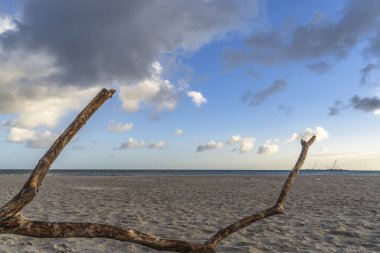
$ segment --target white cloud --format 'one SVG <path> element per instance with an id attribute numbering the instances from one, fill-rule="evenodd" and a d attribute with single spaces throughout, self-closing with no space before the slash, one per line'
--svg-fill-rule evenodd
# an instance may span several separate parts
<path id="1" fill-rule="evenodd" d="M 255 142 L 255 138 L 250 137 L 246 137 L 242 139 L 241 144 L 239 148 L 239 152 L 242 153 L 244 153 L 249 151 L 253 149 Z"/>
<path id="2" fill-rule="evenodd" d="M 58 136 L 54 134 L 47 130 L 42 132 L 39 132 L 32 130 L 24 128 L 15 127 L 11 127 L 9 130 L 7 141 L 18 143 L 26 142 L 26 146 L 30 148 L 46 148 L 51 146 L 51 145 L 55 140 Z"/>
<path id="3" fill-rule="evenodd" d="M 36 132 L 32 130 L 26 129 L 25 128 L 11 127 L 9 130 L 8 136 L 7 140 L 11 142 L 21 143 L 22 142 L 33 139 L 36 137 Z"/>
<path id="4" fill-rule="evenodd" d="M 65 87 L 58 87 L 53 80 L 46 80 L 47 76 L 55 73 L 55 69 L 52 65 L 53 61 L 50 57 L 43 53 L 29 53 L 21 50 L 9 53 L 4 57 L 6 60 L 0 62 L 0 113 L 5 114 L 16 114 L 16 118 L 9 125 L 16 126 L 22 128 L 30 128 L 42 126 L 51 128 L 56 126 L 61 118 L 65 116 L 70 111 L 81 109 L 100 89 L 99 87 L 85 88 L 81 88 L 69 86 Z"/>
<path id="5" fill-rule="evenodd" d="M 66 90 L 61 90 L 61 95 L 57 94 L 51 94 L 51 96 L 41 100 L 29 100 L 27 99 L 20 103 L 22 107 L 17 119 L 13 123 L 14 125 L 29 128 L 41 126 L 45 126 L 50 128 L 55 127 L 64 116 L 70 111 L 82 109 L 85 105 L 84 101 L 89 101 L 96 93 L 100 89 L 93 89 L 79 90 L 73 89 L 73 93 L 70 92 L 70 89 Z"/>
<path id="6" fill-rule="evenodd" d="M 16 29 L 16 25 L 15 24 L 11 18 L 7 16 L 3 16 L 2 18 L 0 15 L 0 34 L 9 30 L 14 30 Z"/>
<path id="7" fill-rule="evenodd" d="M 18 118 L 14 122 L 14 124 L 19 126 L 26 127 L 39 127 L 37 126 L 55 127 L 59 123 L 60 119 L 64 117 L 69 111 L 78 110 L 82 109 L 85 105 L 84 101 L 88 101 L 100 90 L 96 88 L 82 90 L 72 89 L 62 90 L 58 93 L 58 91 L 54 91 L 58 94 L 51 94 L 51 97 L 41 100 L 29 100 L 28 104 L 28 99 L 24 100 L 24 104 Z"/>
<path id="8" fill-rule="evenodd" d="M 183 134 L 183 130 L 181 129 L 176 129 L 175 133 L 174 134 L 175 136 L 179 136 Z"/>
<path id="9" fill-rule="evenodd" d="M 329 137 L 329 135 L 327 131 L 322 127 L 318 126 L 314 130 L 310 128 L 306 128 L 304 132 L 305 133 L 299 134 L 301 133 L 293 133 L 290 139 L 289 139 L 285 142 L 291 142 L 296 140 L 300 140 L 302 139 L 308 141 L 314 134 L 316 137 L 316 141 L 320 141 L 324 139 L 328 139 Z"/>
<path id="10" fill-rule="evenodd" d="M 279 145 L 275 143 L 270 139 L 268 139 L 263 145 L 259 147 L 258 152 L 258 154 L 263 154 L 267 155 L 277 153 L 279 150 Z"/>
<path id="11" fill-rule="evenodd" d="M 152 143 L 148 146 L 148 149 L 162 149 L 166 147 L 168 145 L 163 141 L 158 141 L 160 142 Z"/>
<path id="12" fill-rule="evenodd" d="M 188 91 L 187 94 L 188 96 L 192 98 L 192 102 L 198 107 L 200 107 L 202 104 L 207 103 L 207 99 L 201 94 L 201 92 L 192 91 Z"/>
<path id="13" fill-rule="evenodd" d="M 117 123 L 111 122 L 106 129 L 111 132 L 122 132 L 131 130 L 133 127 L 133 123 Z"/>
<path id="14" fill-rule="evenodd" d="M 219 142 L 214 142 L 216 141 L 212 140 L 210 141 L 206 144 L 202 144 L 197 147 L 197 152 L 202 152 L 207 150 L 218 149 L 223 147 L 223 143 Z"/>
<path id="15" fill-rule="evenodd" d="M 125 142 L 123 142 L 119 148 L 120 149 L 124 149 L 139 148 L 144 146 L 145 144 L 145 142 L 144 141 L 140 141 L 133 139 L 135 138 L 130 138 Z"/>
<path id="16" fill-rule="evenodd" d="M 241 143 L 242 139 L 243 138 L 239 135 L 234 135 L 236 136 L 231 136 L 231 137 L 227 142 L 228 144 L 232 144 Z"/>
<path id="17" fill-rule="evenodd" d="M 26 146 L 30 148 L 47 148 L 51 146 L 58 136 L 54 134 L 47 130 L 48 131 L 46 131 L 39 133 L 37 131 L 36 137 L 33 139 L 27 141 Z"/>
<path id="18" fill-rule="evenodd" d="M 243 138 L 239 135 L 233 135 L 235 136 L 231 136 L 231 138 L 227 141 L 225 142 L 228 144 L 240 144 L 239 148 L 239 152 L 241 153 L 245 153 L 253 149 L 255 142 L 255 138 L 251 137 L 245 137 Z"/>
<path id="19" fill-rule="evenodd" d="M 135 84 L 131 84 L 125 85 L 120 86 L 120 94 L 119 96 L 122 101 L 122 105 L 125 110 L 132 112 L 138 111 L 141 107 L 146 106 L 150 106 L 154 108 L 158 111 L 168 110 L 170 111 L 174 109 L 177 105 L 178 97 L 177 92 L 174 86 L 167 80 L 162 79 L 162 68 L 159 62 L 154 62 L 151 66 L 151 75 L 149 78 L 142 80 Z"/>

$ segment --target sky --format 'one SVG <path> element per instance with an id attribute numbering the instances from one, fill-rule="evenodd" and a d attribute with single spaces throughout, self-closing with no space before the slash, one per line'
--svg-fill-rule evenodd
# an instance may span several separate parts
<path id="1" fill-rule="evenodd" d="M 115 1 L 92 0 L 70 1 L 46 0 L 0 1 L 0 151 L 0 169 L 32 169 L 53 142 L 82 109 L 103 87 L 116 89 L 115 95 L 102 106 L 68 145 L 53 165 L 52 169 L 292 169 L 301 149 L 300 140 L 316 135 L 318 140 L 310 149 L 304 168 L 327 169 L 337 160 L 339 168 L 357 170 L 380 170 L 380 0 L 306 0 L 286 1 L 264 0 L 203 0 L 181 1 L 161 0 Z"/>

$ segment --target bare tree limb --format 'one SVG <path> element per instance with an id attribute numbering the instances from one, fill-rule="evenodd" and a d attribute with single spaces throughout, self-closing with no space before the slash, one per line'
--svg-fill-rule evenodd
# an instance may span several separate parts
<path id="1" fill-rule="evenodd" d="M 31 202 L 36 195 L 39 187 L 47 172 L 52 164 L 66 145 L 86 123 L 87 121 L 100 106 L 115 93 L 115 89 L 108 90 L 102 89 L 94 99 L 90 102 L 52 145 L 51 147 L 40 160 L 27 181 L 18 194 L 10 201 L 0 209 L 0 216 L 13 216 L 29 203 Z"/>
<path id="2" fill-rule="evenodd" d="M 177 252 L 190 252 L 204 248 L 205 248 L 205 245 L 192 243 L 184 241 L 167 239 L 163 239 L 134 230 L 110 225 L 93 223 L 58 222 L 53 222 L 33 221 L 26 218 L 19 214 L 7 227 L 9 229 L 8 233 L 16 234 L 33 237 L 44 238 L 68 238 L 72 237 L 99 238 L 108 238 L 126 242 L 131 242 L 135 243 L 159 250 L 165 250 Z"/>
<path id="3" fill-rule="evenodd" d="M 284 203 L 291 186 L 295 179 L 306 158 L 309 147 L 312 145 L 316 138 L 314 135 L 308 142 L 301 140 L 302 149 L 298 159 L 293 169 L 290 173 L 283 187 L 276 205 L 268 209 L 259 212 L 250 216 L 246 217 L 223 229 L 217 232 L 207 243 L 214 249 L 218 243 L 228 236 L 237 231 L 255 222 L 263 219 L 267 217 L 275 215 L 284 213 Z"/>
<path id="4" fill-rule="evenodd" d="M 294 181 L 306 158 L 309 147 L 313 144 L 316 139 L 316 136 L 314 136 L 308 141 L 301 140 L 302 149 L 298 159 L 293 169 L 290 173 L 286 181 L 283 186 L 282 190 L 278 199 L 277 204 L 282 209 L 287 196 L 292 185 Z"/>
<path id="5" fill-rule="evenodd" d="M 284 213 L 284 203 L 294 180 L 303 164 L 306 158 L 308 150 L 315 140 L 315 135 L 308 141 L 301 140 L 302 149 L 298 159 L 293 169 L 290 173 L 283 187 L 277 202 L 274 206 L 244 218 L 220 230 L 210 239 L 204 243 L 196 243 L 188 241 L 175 240 L 171 239 L 164 239 L 134 230 L 110 225 L 94 223 L 54 222 L 35 221 L 25 218 L 20 211 L 33 200 L 37 193 L 40 185 L 51 165 L 66 145 L 75 135 L 99 107 L 109 98 L 114 94 L 115 90 L 109 90 L 103 89 L 83 110 L 54 143 L 46 153 L 40 160 L 27 181 L 18 194 L 0 209 L 0 234 L 8 233 L 41 238 L 56 238 L 79 237 L 92 238 L 96 237 L 101 238 L 106 238 L 143 245 L 158 250 L 163 250 L 177 252 L 202 253 L 214 253 L 217 246 L 222 240 L 237 231 L 255 222 L 274 215 Z"/>

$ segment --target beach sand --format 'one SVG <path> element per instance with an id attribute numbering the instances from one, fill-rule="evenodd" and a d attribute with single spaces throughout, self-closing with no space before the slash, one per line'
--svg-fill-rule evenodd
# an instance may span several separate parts
<path id="1" fill-rule="evenodd" d="M 210 238 L 217 230 L 243 217 L 271 206 L 275 201 L 287 176 L 141 176 L 119 177 L 75 176 L 47 176 L 44 181 L 37 196 L 32 203 L 23 210 L 24 215 L 33 219 L 48 221 L 98 222 L 117 225 L 168 238 L 189 240 L 202 242 Z M 285 214 L 271 217 L 253 224 L 225 239 L 218 248 L 217 252 L 380 252 L 380 176 L 335 175 L 331 176 L 305 176 L 297 177 L 285 206 Z M 152 249 L 134 244 L 105 239 L 70 238 L 66 239 L 41 239 L 5 234 L 0 236 L 0 252 L 159 252 Z M 1 175 L 0 180 L 0 206 L 16 194 L 28 176 Z"/>

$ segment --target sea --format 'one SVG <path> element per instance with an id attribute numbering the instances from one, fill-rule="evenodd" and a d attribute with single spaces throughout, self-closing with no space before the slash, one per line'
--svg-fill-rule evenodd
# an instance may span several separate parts
<path id="1" fill-rule="evenodd" d="M 48 175 L 61 176 L 244 176 L 267 175 L 285 175 L 289 174 L 290 170 L 111 170 L 113 169 L 106 170 L 82 169 L 84 170 L 53 169 L 48 172 Z M 299 175 L 380 175 L 380 170 L 376 171 L 356 170 L 312 170 L 306 169 L 300 171 Z M 14 169 L 0 169 L 0 175 L 19 175 L 30 174 L 32 170 Z"/>

